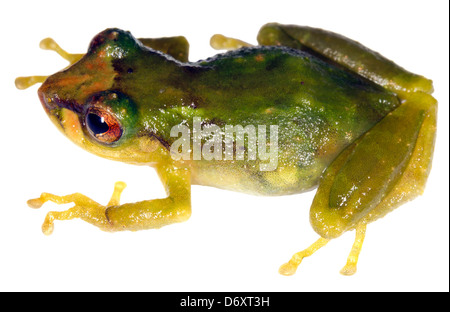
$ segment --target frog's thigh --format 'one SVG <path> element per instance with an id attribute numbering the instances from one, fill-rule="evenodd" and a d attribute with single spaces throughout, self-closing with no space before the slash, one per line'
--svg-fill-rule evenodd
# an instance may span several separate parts
<path id="1" fill-rule="evenodd" d="M 341 273 L 349 275 L 356 271 L 356 264 L 365 234 L 365 225 L 385 215 L 400 205 L 422 193 L 430 170 L 436 127 L 436 100 L 427 94 L 419 93 L 412 96 L 399 107 L 388 115 L 367 133 L 343 151 L 326 170 L 321 181 L 312 205 L 310 213 L 311 224 L 316 232 L 324 239 L 328 240 L 339 236 L 346 231 L 356 229 L 356 239 L 346 265 Z M 290 272 L 295 272 L 295 265 L 301 263 L 294 258 L 290 260 L 291 265 Z"/>
<path id="2" fill-rule="evenodd" d="M 358 42 L 332 32 L 321 29 L 304 26 L 289 25 L 285 25 L 274 23 L 270 23 L 263 26 L 260 30 L 257 38 L 260 45 L 278 45 L 285 46 L 318 54 L 333 61 L 386 88 L 405 98 L 410 93 L 419 91 L 429 93 L 433 91 L 432 81 L 421 76 L 408 71 L 376 52 L 369 49 Z"/>
<path id="3" fill-rule="evenodd" d="M 157 50 L 167 54 L 178 60 L 182 62 L 187 62 L 189 55 L 189 44 L 186 38 L 182 36 L 176 36 L 174 37 L 150 38 L 140 38 L 138 39 L 142 44 L 155 50 Z"/>

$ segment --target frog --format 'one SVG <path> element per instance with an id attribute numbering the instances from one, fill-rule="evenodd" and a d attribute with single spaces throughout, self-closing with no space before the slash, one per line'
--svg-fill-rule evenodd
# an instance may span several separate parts
<path id="1" fill-rule="evenodd" d="M 408 71 L 380 54 L 349 38 L 321 28 L 273 23 L 268 23 L 259 30 L 256 45 L 237 39 L 218 34 L 211 37 L 210 45 L 217 50 L 225 50 L 215 56 L 194 62 L 189 61 L 189 43 L 184 36 L 156 38 L 135 38 L 130 32 L 110 27 L 94 36 L 85 54 L 71 54 L 62 49 L 54 40 L 47 38 L 40 43 L 42 48 L 56 51 L 70 63 L 66 68 L 50 76 L 18 77 L 16 87 L 23 90 L 39 82 L 38 97 L 50 120 L 73 143 L 98 156 L 135 165 L 149 166 L 155 169 L 168 197 L 131 203 L 119 203 L 126 183 L 117 181 L 109 203 L 103 205 L 80 193 L 62 196 L 46 193 L 28 201 L 29 207 L 38 208 L 49 201 L 59 204 L 74 204 L 69 210 L 48 212 L 42 226 L 44 234 L 52 234 L 56 220 L 81 219 L 107 232 L 134 231 L 159 228 L 188 220 L 191 215 L 191 185 L 203 185 L 261 196 L 280 196 L 300 193 L 317 188 L 310 210 L 310 223 L 320 238 L 295 255 L 278 269 L 282 275 L 294 275 L 301 262 L 334 239 L 349 231 L 355 231 L 354 242 L 341 274 L 354 275 L 368 225 L 423 193 L 431 168 L 436 133 L 437 101 L 433 96 L 433 84 L 431 80 Z"/>

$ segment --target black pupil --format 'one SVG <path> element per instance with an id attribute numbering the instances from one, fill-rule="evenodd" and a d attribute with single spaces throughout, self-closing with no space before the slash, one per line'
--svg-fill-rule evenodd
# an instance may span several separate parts
<path id="1" fill-rule="evenodd" d="M 93 113 L 89 113 L 87 117 L 87 125 L 89 128 L 93 133 L 95 135 L 101 134 L 106 132 L 110 129 L 108 125 L 103 118 Z"/>

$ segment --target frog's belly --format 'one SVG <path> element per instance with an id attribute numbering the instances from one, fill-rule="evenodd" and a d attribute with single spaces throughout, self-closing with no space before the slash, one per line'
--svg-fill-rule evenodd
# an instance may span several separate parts
<path id="1" fill-rule="evenodd" d="M 318 161 L 303 168 L 295 165 L 288 165 L 280 164 L 274 171 L 261 171 L 257 162 L 233 161 L 205 161 L 194 164 L 192 172 L 192 184 L 210 186 L 218 188 L 256 195 L 271 196 L 287 195 L 304 192 L 317 186 L 320 177 L 327 164 Z"/>

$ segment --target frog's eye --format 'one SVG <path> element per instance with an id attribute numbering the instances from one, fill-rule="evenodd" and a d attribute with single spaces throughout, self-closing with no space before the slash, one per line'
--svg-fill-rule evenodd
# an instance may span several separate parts
<path id="1" fill-rule="evenodd" d="M 118 120 L 114 115 L 114 114 L 104 109 L 96 107 L 90 107 L 86 113 L 85 118 L 85 123 L 88 130 L 89 134 L 99 142 L 107 144 L 111 144 L 117 141 L 121 138 L 123 132 L 122 127 Z"/>

